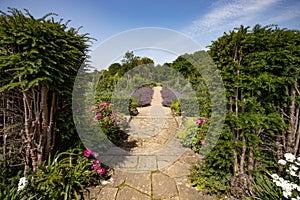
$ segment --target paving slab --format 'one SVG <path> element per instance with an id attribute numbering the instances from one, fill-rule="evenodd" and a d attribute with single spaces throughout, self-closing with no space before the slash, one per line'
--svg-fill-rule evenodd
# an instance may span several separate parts
<path id="1" fill-rule="evenodd" d="M 147 173 L 128 173 L 127 178 L 125 182 L 125 184 L 140 191 L 149 195 L 150 197 L 151 195 L 151 173 L 149 172 Z"/>
<path id="2" fill-rule="evenodd" d="M 98 196 L 97 200 L 113 200 L 115 199 L 117 194 L 118 188 L 106 187 L 104 187 L 100 192 Z"/>
<path id="3" fill-rule="evenodd" d="M 117 194 L 117 196 L 116 200 L 151 200 L 151 197 L 136 190 L 127 186 L 124 186 L 126 187 L 121 188 Z"/>
<path id="4" fill-rule="evenodd" d="M 152 176 L 153 197 L 155 199 L 170 199 L 170 198 L 178 196 L 177 187 L 175 182 L 174 179 L 173 179 L 166 175 L 160 172 L 156 173 L 153 173 Z"/>
<path id="5" fill-rule="evenodd" d="M 145 156 L 141 155 L 140 157 L 139 155 L 138 168 L 136 169 L 141 170 L 149 170 L 149 171 L 153 170 L 157 170 L 157 163 L 156 156 L 146 155 Z"/>
<path id="6" fill-rule="evenodd" d="M 164 170 L 162 171 L 166 174 L 172 178 L 185 177 L 189 176 L 190 172 L 190 168 L 191 166 L 187 164 L 179 162 L 178 160 L 177 162 L 176 162 L 172 165 Z"/>
<path id="7" fill-rule="evenodd" d="M 114 174 L 111 179 L 112 179 L 112 186 L 115 187 L 119 187 L 126 181 L 128 173 L 127 173 L 123 171 L 115 171 Z"/>
<path id="8" fill-rule="evenodd" d="M 177 184 L 177 186 L 179 193 L 179 197 L 180 199 L 193 200 L 197 200 L 204 199 L 201 197 L 203 197 L 200 192 L 195 189 L 188 186 L 185 185 L 187 184 Z"/>

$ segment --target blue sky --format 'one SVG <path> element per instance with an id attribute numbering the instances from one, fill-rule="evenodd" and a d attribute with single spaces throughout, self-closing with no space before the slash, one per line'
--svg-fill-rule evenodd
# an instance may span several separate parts
<path id="1" fill-rule="evenodd" d="M 80 0 L 0 0 L 0 10 L 5 11 L 10 7 L 21 9 L 26 8 L 37 18 L 42 16 L 47 13 L 52 12 L 57 13 L 59 17 L 67 20 L 71 20 L 70 26 L 76 27 L 83 26 L 82 32 L 88 32 L 92 37 L 98 40 L 93 44 L 92 49 L 94 49 L 109 38 L 121 32 L 136 28 L 149 27 L 158 27 L 170 29 L 181 32 L 191 38 L 204 48 L 219 37 L 230 30 L 241 25 L 252 26 L 259 23 L 263 25 L 274 24 L 278 24 L 281 28 L 300 29 L 300 0 L 195 0 L 163 0 L 159 1 L 155 0 L 108 0 L 104 1 Z M 174 59 L 174 55 L 164 55 L 163 58 L 153 54 L 155 61 L 160 63 Z"/>

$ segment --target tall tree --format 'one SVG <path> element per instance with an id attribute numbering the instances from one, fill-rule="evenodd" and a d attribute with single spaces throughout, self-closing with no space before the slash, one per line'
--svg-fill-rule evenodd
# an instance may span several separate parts
<path id="1" fill-rule="evenodd" d="M 280 29 L 276 26 L 269 26 L 263 27 L 257 25 L 251 30 L 243 26 L 228 33 L 226 33 L 216 41 L 213 42 L 210 48 L 210 53 L 221 72 L 227 94 L 228 102 L 228 113 L 226 122 L 229 126 L 230 130 L 233 135 L 233 164 L 231 184 L 232 193 L 236 195 L 237 198 L 242 196 L 245 191 L 251 192 L 250 182 L 253 171 L 258 169 L 262 166 L 267 168 L 267 165 L 273 162 L 276 155 L 279 159 L 284 152 L 299 153 L 299 149 L 297 139 L 299 137 L 299 102 L 296 101 L 299 96 L 298 90 L 299 62 L 299 32 L 285 29 Z"/>
<path id="2" fill-rule="evenodd" d="M 34 172 L 39 163 L 48 156 L 55 144 L 56 135 L 54 130 L 57 124 L 56 116 L 59 110 L 71 107 L 68 105 L 74 81 L 78 70 L 85 58 L 89 39 L 87 34 L 80 35 L 76 29 L 67 27 L 67 23 L 62 23 L 62 20 L 56 22 L 53 14 L 49 14 L 37 20 L 26 10 L 25 14 L 16 9 L 9 9 L 8 13 L 1 12 L 0 21 L 0 72 L 1 76 L 6 78 L 0 80 L 0 92 L 5 95 L 11 92 L 23 98 L 18 100 L 22 103 L 18 109 L 23 116 L 24 126 L 20 129 L 14 130 L 20 132 L 24 144 L 25 160 L 25 175 L 27 172 L 27 167 L 31 166 Z M 3 127 L 4 131 L 8 127 Z"/>

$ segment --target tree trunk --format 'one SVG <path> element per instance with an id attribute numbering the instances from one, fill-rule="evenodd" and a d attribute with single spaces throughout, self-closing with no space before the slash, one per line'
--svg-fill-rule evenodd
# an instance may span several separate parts
<path id="1" fill-rule="evenodd" d="M 30 150 L 32 149 L 31 142 L 32 144 L 32 136 L 30 132 L 31 128 L 30 110 L 29 103 L 28 93 L 26 91 L 22 90 L 23 98 L 24 116 L 24 132 L 25 154 L 25 161 L 24 172 L 24 176 L 28 175 L 27 174 L 28 167 L 30 167 L 32 158 Z M 35 168 L 33 168 L 33 171 L 35 171 Z"/>
<path id="2" fill-rule="evenodd" d="M 289 128 L 287 134 L 286 151 L 286 152 L 290 153 L 295 154 L 295 148 L 294 150 L 295 144 L 295 136 L 296 132 L 295 127 L 296 122 L 295 121 L 295 115 L 296 103 L 295 105 L 296 97 L 296 90 L 294 86 L 291 86 L 290 91 L 291 102 L 289 108 L 289 119 L 290 117 Z"/>
<path id="3" fill-rule="evenodd" d="M 300 107 L 297 108 L 296 122 L 297 122 L 295 126 L 296 126 L 297 131 L 296 136 L 296 141 L 294 149 L 294 155 L 297 156 L 299 152 L 299 148 L 300 132 L 300 128 L 299 117 Z"/>
<path id="4" fill-rule="evenodd" d="M 38 86 L 35 91 L 33 88 L 31 91 L 23 91 L 24 116 L 25 122 L 24 134 L 25 152 L 26 163 L 25 170 L 24 169 L 26 175 L 27 171 L 27 167 L 32 166 L 32 171 L 36 171 L 37 166 L 48 156 L 53 147 L 54 143 L 53 129 L 54 125 L 53 118 L 54 118 L 54 114 L 57 109 L 57 100 L 56 96 L 54 92 L 50 91 L 44 86 Z"/>
<path id="5" fill-rule="evenodd" d="M 240 160 L 240 174 L 244 174 L 245 161 L 246 157 L 246 152 L 247 148 L 245 135 L 243 133 L 242 140 L 243 144 L 242 145 L 242 154 Z"/>

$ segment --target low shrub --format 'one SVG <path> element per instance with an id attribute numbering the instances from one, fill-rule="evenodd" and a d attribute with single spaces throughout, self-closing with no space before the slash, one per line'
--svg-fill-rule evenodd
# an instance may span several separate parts
<path id="1" fill-rule="evenodd" d="M 180 105 L 178 101 L 173 101 L 172 103 L 171 101 L 170 107 L 174 114 L 179 116 L 180 114 L 181 116 L 181 109 Z"/>
<path id="2" fill-rule="evenodd" d="M 188 96 L 179 92 L 172 88 L 168 87 L 163 87 L 161 91 L 161 95 L 163 99 L 162 105 L 168 107 L 170 107 L 173 101 L 174 102 L 178 101 L 179 98 L 188 98 Z"/>
<path id="3" fill-rule="evenodd" d="M 100 181 L 107 178 L 107 167 L 105 166 L 97 160 L 92 158 L 92 154 L 96 157 L 96 153 L 94 153 L 89 150 L 82 151 L 83 150 L 78 148 L 59 153 L 53 157 L 52 161 L 51 156 L 39 166 L 35 172 L 29 172 L 28 177 L 21 177 L 22 170 L 15 176 L 5 183 L 1 182 L 0 185 L 0 200 L 37 200 L 62 199 L 66 200 L 73 199 L 82 199 L 84 190 L 88 187 L 98 185 L 101 183 Z"/>
<path id="4" fill-rule="evenodd" d="M 201 147 L 206 144 L 205 143 L 205 137 L 209 127 L 209 121 L 208 123 L 206 119 L 199 119 L 195 122 L 193 118 L 184 118 L 183 127 L 179 132 L 178 130 L 178 136 L 183 145 L 186 147 L 192 148 L 195 152 L 200 152 Z"/>
<path id="5" fill-rule="evenodd" d="M 140 107 L 147 106 L 151 104 L 152 98 L 154 92 L 152 88 L 148 86 L 145 86 L 141 87 L 136 90 L 130 95 L 133 102 L 135 102 L 139 108 Z"/>
<path id="6" fill-rule="evenodd" d="M 36 172 L 28 177 L 29 182 L 27 188 L 25 185 L 24 189 L 37 196 L 41 199 L 78 199 L 82 198 L 82 194 L 87 187 L 100 184 L 100 180 L 105 179 L 105 170 L 106 170 L 98 160 L 90 159 L 92 153 L 89 149 L 83 152 L 81 149 L 74 149 L 66 152 L 58 153 L 54 158 L 52 162 L 50 158 L 46 161 L 41 164 Z"/>

